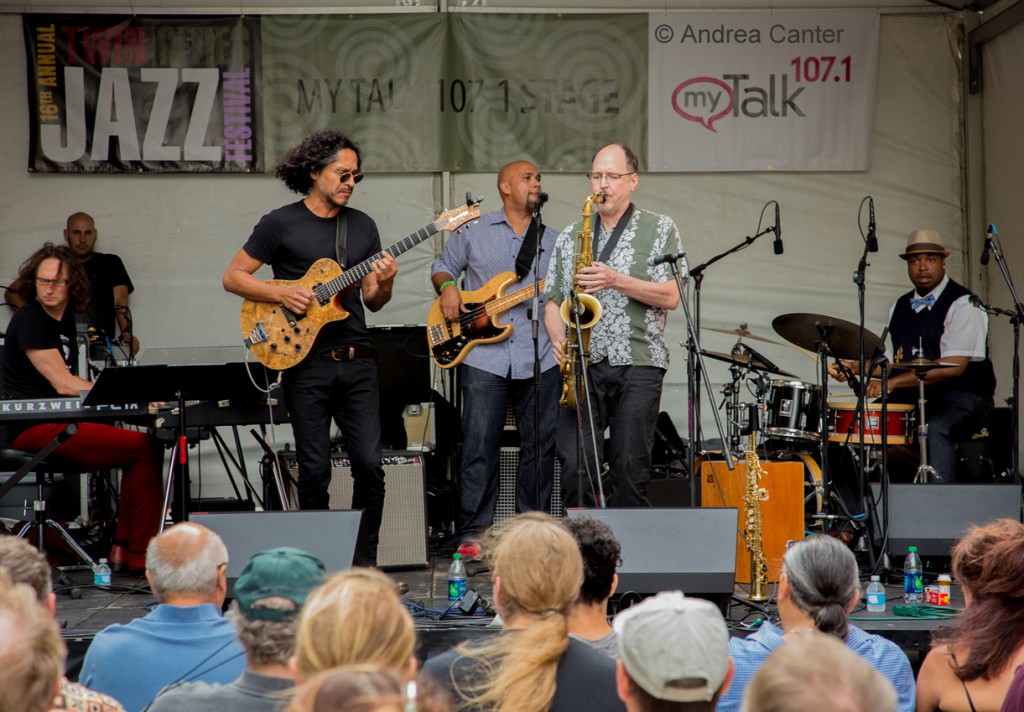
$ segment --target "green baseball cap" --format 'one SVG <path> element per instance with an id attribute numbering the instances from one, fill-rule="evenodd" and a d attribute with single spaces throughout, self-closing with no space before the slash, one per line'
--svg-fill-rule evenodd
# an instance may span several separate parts
<path id="1" fill-rule="evenodd" d="M 242 615 L 253 620 L 281 621 L 298 613 L 311 591 L 320 585 L 326 577 L 326 570 L 322 561 L 314 555 L 295 548 L 282 547 L 260 552 L 253 555 L 235 582 L 234 595 Z M 255 602 L 270 597 L 282 597 L 296 603 L 296 609 L 292 611 L 258 607 L 254 607 Z"/>

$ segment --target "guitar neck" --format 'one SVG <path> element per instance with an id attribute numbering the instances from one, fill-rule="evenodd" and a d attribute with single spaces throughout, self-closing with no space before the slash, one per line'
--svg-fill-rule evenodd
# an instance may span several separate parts
<path id="1" fill-rule="evenodd" d="M 354 285 L 372 272 L 372 262 L 379 260 L 385 252 L 395 258 L 438 233 L 438 227 L 435 222 L 418 230 L 418 231 L 354 266 L 328 282 L 324 283 L 317 291 L 318 299 L 322 305 L 327 303 L 338 293 Z"/>
<path id="2" fill-rule="evenodd" d="M 533 286 L 519 290 L 494 301 L 487 303 L 486 310 L 488 316 L 493 316 L 505 312 L 520 303 L 533 297 L 536 292 L 544 290 L 544 280 L 540 280 L 535 290 Z"/>

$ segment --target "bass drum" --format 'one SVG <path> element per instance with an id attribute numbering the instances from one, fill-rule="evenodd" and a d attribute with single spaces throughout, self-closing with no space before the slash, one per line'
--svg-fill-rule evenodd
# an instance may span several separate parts
<path id="1" fill-rule="evenodd" d="M 765 422 L 762 430 L 766 437 L 780 440 L 806 443 L 820 439 L 820 388 L 816 385 L 794 380 L 774 380 L 770 382 L 765 402 Z"/>

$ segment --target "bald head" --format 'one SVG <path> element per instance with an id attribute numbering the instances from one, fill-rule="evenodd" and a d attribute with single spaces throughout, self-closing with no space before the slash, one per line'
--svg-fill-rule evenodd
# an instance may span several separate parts
<path id="1" fill-rule="evenodd" d="M 72 252 L 81 260 L 86 261 L 92 255 L 98 234 L 94 219 L 89 215 L 83 212 L 76 212 L 68 217 L 64 237 Z"/>
<path id="2" fill-rule="evenodd" d="M 498 174 L 497 186 L 507 215 L 523 216 L 533 211 L 541 191 L 541 176 L 537 167 L 529 161 L 519 160 L 510 163 L 501 168 Z"/>
<path id="3" fill-rule="evenodd" d="M 147 551 L 147 576 L 154 591 L 160 601 L 173 603 L 174 598 L 183 596 L 202 599 L 206 602 L 222 604 L 224 569 L 228 559 L 228 552 L 221 538 L 215 533 L 203 526 L 188 522 L 183 522 L 170 527 L 150 542 Z"/>

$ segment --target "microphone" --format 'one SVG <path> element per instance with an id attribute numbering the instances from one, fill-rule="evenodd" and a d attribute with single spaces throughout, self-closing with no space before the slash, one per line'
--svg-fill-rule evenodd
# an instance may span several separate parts
<path id="1" fill-rule="evenodd" d="M 668 253 L 650 257 L 647 261 L 648 266 L 655 266 L 666 263 L 678 261 L 680 259 L 685 259 L 685 252 L 680 252 L 678 253 Z"/>
<path id="2" fill-rule="evenodd" d="M 990 257 L 990 247 L 993 236 L 999 234 L 994 224 L 989 224 L 986 235 L 985 244 L 980 260 L 981 265 L 984 266 L 988 264 Z"/>
<path id="3" fill-rule="evenodd" d="M 535 202 L 535 206 L 538 208 L 544 205 L 549 199 L 549 195 L 545 192 L 540 192 Z"/>
<path id="4" fill-rule="evenodd" d="M 774 230 L 775 234 L 775 239 L 773 244 L 774 254 L 779 255 L 783 254 L 784 248 L 781 237 L 781 230 L 779 204 L 775 200 L 775 226 Z"/>
<path id="5" fill-rule="evenodd" d="M 869 222 L 867 234 L 868 252 L 878 252 L 878 242 L 876 234 L 876 224 L 873 197 L 868 196 L 869 204 Z"/>

